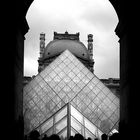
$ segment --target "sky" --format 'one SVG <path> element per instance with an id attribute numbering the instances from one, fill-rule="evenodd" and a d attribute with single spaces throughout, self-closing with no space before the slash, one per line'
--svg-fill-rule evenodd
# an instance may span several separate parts
<path id="1" fill-rule="evenodd" d="M 61 33 L 67 32 L 73 34 L 80 32 L 80 41 L 84 43 L 87 48 L 87 34 L 93 34 L 93 58 L 95 62 L 94 67 L 94 71 L 95 75 L 102 79 L 105 78 L 119 78 L 119 49 L 119 42 L 118 44 L 119 39 L 117 35 L 116 35 L 114 31 L 118 23 L 118 18 L 116 13 L 111 3 L 107 0 L 34 0 L 29 9 L 26 16 L 27 21 L 30 28 L 28 32 L 25 36 L 24 59 L 24 76 L 32 76 L 38 74 L 38 68 L 39 48 L 39 39 L 40 33 L 45 32 L 45 42 L 46 46 L 53 38 L 54 31 Z"/>

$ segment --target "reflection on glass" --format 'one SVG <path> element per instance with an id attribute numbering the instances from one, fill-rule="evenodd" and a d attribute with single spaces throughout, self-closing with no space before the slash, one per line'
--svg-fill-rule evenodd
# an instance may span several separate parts
<path id="1" fill-rule="evenodd" d="M 89 130 L 94 134 L 95 134 L 97 128 L 94 126 L 93 125 L 91 122 L 86 119 L 84 119 L 85 121 L 85 127 Z"/>
<path id="2" fill-rule="evenodd" d="M 95 76 L 89 71 L 87 75 L 87 76 L 90 80 Z"/>
<path id="3" fill-rule="evenodd" d="M 47 82 L 50 82 L 52 80 L 50 76 L 49 75 L 45 75 L 47 76 L 43 79 Z"/>
<path id="4" fill-rule="evenodd" d="M 33 107 L 35 105 L 33 101 L 31 99 L 29 102 L 29 108 Z"/>
<path id="5" fill-rule="evenodd" d="M 93 100 L 96 96 L 93 92 L 94 91 L 90 91 L 88 95 L 88 96 L 93 103 L 92 99 Z"/>
<path id="6" fill-rule="evenodd" d="M 89 80 L 86 76 L 81 80 L 86 84 L 90 81 Z"/>
<path id="7" fill-rule="evenodd" d="M 71 71 L 67 65 L 64 69 L 65 74 L 66 73 L 69 73 Z"/>
<path id="8" fill-rule="evenodd" d="M 67 136 L 67 129 L 63 130 L 59 135 L 59 136 L 61 139 L 62 140 L 66 140 Z"/>
<path id="9" fill-rule="evenodd" d="M 102 90 L 105 95 L 108 95 L 110 91 L 107 87 L 104 87 Z"/>
<path id="10" fill-rule="evenodd" d="M 62 89 L 66 92 L 69 92 L 71 90 L 69 86 L 66 86 Z"/>
<path id="11" fill-rule="evenodd" d="M 97 106 L 101 104 L 101 100 L 97 97 L 95 97 L 93 101 Z"/>
<path id="12" fill-rule="evenodd" d="M 77 93 L 81 90 L 80 89 L 78 86 L 75 86 L 73 89 L 74 92 Z"/>
<path id="13" fill-rule="evenodd" d="M 73 63 L 71 63 L 68 65 L 69 69 L 71 69 L 72 70 L 75 66 Z"/>
<path id="14" fill-rule="evenodd" d="M 53 126 L 53 118 L 51 118 L 45 122 L 41 127 L 41 132 L 43 133 L 49 129 L 49 128 Z"/>
<path id="15" fill-rule="evenodd" d="M 97 85 L 97 87 L 100 89 L 102 89 L 106 86 L 101 82 L 100 81 Z"/>
<path id="16" fill-rule="evenodd" d="M 77 75 L 80 79 L 84 79 L 83 78 L 85 75 L 82 73 L 80 71 Z M 78 66 L 78 68 L 79 68 L 79 67 Z"/>
<path id="17" fill-rule="evenodd" d="M 46 132 L 47 136 L 51 136 L 52 135 L 54 131 L 53 132 L 53 128 L 50 129 Z"/>
<path id="18" fill-rule="evenodd" d="M 112 122 L 117 122 L 118 118 L 115 113 L 112 113 L 111 117 L 110 118 Z"/>
<path id="19" fill-rule="evenodd" d="M 117 98 L 116 97 L 113 101 L 115 105 L 119 106 L 119 99 Z"/>
<path id="20" fill-rule="evenodd" d="M 80 112 L 83 112 L 86 108 L 86 104 L 85 106 L 84 102 L 80 102 L 78 105 L 78 107 L 80 110 Z"/>
<path id="21" fill-rule="evenodd" d="M 36 127 L 38 123 L 37 119 L 33 118 L 35 119 L 32 119 L 30 123 L 34 126 L 32 127 Z"/>
<path id="22" fill-rule="evenodd" d="M 59 66 L 60 69 L 62 70 L 67 66 L 63 63 L 61 63 Z"/>
<path id="23" fill-rule="evenodd" d="M 50 66 L 53 70 L 56 66 L 56 63 L 51 63 Z M 56 61 L 55 60 L 55 62 L 56 62 Z"/>
<path id="24" fill-rule="evenodd" d="M 53 71 L 48 75 L 52 78 L 54 78 L 56 75 L 57 74 Z"/>
<path id="25" fill-rule="evenodd" d="M 100 138 L 101 136 L 103 133 L 104 132 L 101 132 L 98 128 L 97 133 Z"/>
<path id="26" fill-rule="evenodd" d="M 82 128 L 81 124 L 77 121 L 75 121 L 77 120 L 72 117 L 71 118 L 71 125 L 77 132 L 81 134 L 82 132 Z"/>
<path id="27" fill-rule="evenodd" d="M 57 84 L 54 88 L 54 90 L 56 93 L 60 93 L 59 92 L 61 89 Z"/>
<path id="28" fill-rule="evenodd" d="M 35 86 L 34 89 L 37 94 L 40 90 L 41 88 L 41 87 L 39 84 Z M 42 86 L 43 88 L 43 85 Z"/>
<path id="29" fill-rule="evenodd" d="M 77 106 L 79 104 L 81 100 L 79 96 L 76 96 L 73 100 L 73 101 Z"/>
<path id="30" fill-rule="evenodd" d="M 62 88 L 67 84 L 62 80 L 61 80 L 58 85 L 59 85 L 60 88 Z"/>
<path id="31" fill-rule="evenodd" d="M 114 93 L 113 95 L 111 91 L 108 95 L 109 98 L 112 102 L 115 98 L 115 96 Z"/>
<path id="32" fill-rule="evenodd" d="M 53 80 L 52 80 L 49 82 L 51 87 L 54 88 L 55 87 L 57 83 Z"/>
<path id="33" fill-rule="evenodd" d="M 73 73 L 72 71 L 68 73 L 68 75 L 72 80 L 75 76 L 74 71 Z"/>
<path id="34" fill-rule="evenodd" d="M 90 81 L 88 85 L 87 85 L 90 90 L 92 90 L 93 89 L 95 85 Z"/>
<path id="35" fill-rule="evenodd" d="M 59 96 L 55 95 L 57 96 L 53 97 L 53 101 L 54 101 L 56 105 L 60 102 L 61 98 L 60 100 Z"/>
<path id="36" fill-rule="evenodd" d="M 67 115 L 67 107 L 65 107 L 65 108 L 57 113 L 55 117 L 55 122 L 57 122 L 61 119 L 66 115 Z"/>
<path id="37" fill-rule="evenodd" d="M 74 135 L 79 132 L 76 131 L 71 127 L 71 136 L 76 136 Z"/>
<path id="38" fill-rule="evenodd" d="M 60 132 L 61 130 L 67 126 L 67 118 L 65 118 L 62 120 L 57 124 L 56 125 L 56 133 Z"/>
<path id="39" fill-rule="evenodd" d="M 57 75 L 62 79 L 65 77 L 65 73 L 62 71 Z"/>
<path id="40" fill-rule="evenodd" d="M 88 96 L 84 96 L 86 97 L 83 99 L 83 102 L 87 105 L 91 102 L 90 98 Z"/>
<path id="41" fill-rule="evenodd" d="M 99 92 L 100 90 L 96 85 L 92 90 L 94 93 L 95 94 L 97 95 Z"/>
<path id="42" fill-rule="evenodd" d="M 73 81 L 72 81 L 68 84 L 71 89 L 76 85 Z"/>
<path id="43" fill-rule="evenodd" d="M 75 117 L 79 122 L 83 124 L 83 117 L 72 105 L 71 108 L 71 115 Z"/>
<path id="44" fill-rule="evenodd" d="M 84 113 L 84 115 L 88 118 L 89 118 L 91 111 L 89 108 L 86 108 L 83 113 Z"/>
<path id="45" fill-rule="evenodd" d="M 73 80 L 76 84 L 77 83 L 81 80 L 76 76 L 73 78 Z"/>
<path id="46" fill-rule="evenodd" d="M 58 67 L 57 66 L 54 70 L 56 73 L 57 74 L 61 72 L 61 69 Z"/>
<path id="47" fill-rule="evenodd" d="M 96 85 L 99 81 L 99 79 L 95 76 L 92 80 L 93 84 L 95 84 Z"/>
<path id="48" fill-rule="evenodd" d="M 84 94 L 83 92 L 83 94 L 84 96 L 90 92 L 91 90 L 87 87 L 89 86 L 85 86 L 83 89 Z"/>
<path id="49" fill-rule="evenodd" d="M 85 75 L 90 71 L 85 67 L 82 69 L 82 73 Z"/>
<path id="50" fill-rule="evenodd" d="M 91 138 L 93 140 L 95 139 L 95 135 L 94 135 L 89 131 L 86 129 L 85 130 L 85 137 L 86 139 Z"/>
<path id="51" fill-rule="evenodd" d="M 32 88 L 34 88 L 37 84 L 36 80 L 34 78 L 30 83 Z"/>
<path id="52" fill-rule="evenodd" d="M 111 104 L 110 103 L 109 107 L 113 112 L 117 109 L 117 107 L 112 101 Z"/>
<path id="53" fill-rule="evenodd" d="M 63 79 L 65 83 L 69 83 L 71 79 L 68 77 L 64 77 L 64 79 Z"/>
<path id="54" fill-rule="evenodd" d="M 45 121 L 44 120 L 45 118 L 42 112 L 41 111 L 36 115 L 38 116 L 36 116 L 39 122 Z"/>
<path id="55" fill-rule="evenodd" d="M 79 90 L 83 89 L 84 85 L 85 85 L 81 79 L 78 84 L 78 87 L 81 89 Z"/>

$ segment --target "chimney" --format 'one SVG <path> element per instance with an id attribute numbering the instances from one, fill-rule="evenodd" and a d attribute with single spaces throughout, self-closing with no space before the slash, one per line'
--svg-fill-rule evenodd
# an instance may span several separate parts
<path id="1" fill-rule="evenodd" d="M 93 53 L 93 42 L 92 44 L 93 40 L 93 35 L 92 34 L 88 34 L 88 41 L 87 39 L 88 45 L 88 51 L 90 59 L 89 64 L 89 68 L 92 73 L 94 73 L 94 67 L 93 69 L 94 64 Z"/>
<path id="2" fill-rule="evenodd" d="M 40 36 L 40 59 L 43 58 L 43 55 L 45 47 L 45 33 L 41 33 Z"/>
<path id="3" fill-rule="evenodd" d="M 93 58 L 93 42 L 92 44 L 93 40 L 93 35 L 91 34 L 88 35 L 88 41 L 87 39 L 88 43 L 88 50 L 90 58 L 91 61 Z"/>

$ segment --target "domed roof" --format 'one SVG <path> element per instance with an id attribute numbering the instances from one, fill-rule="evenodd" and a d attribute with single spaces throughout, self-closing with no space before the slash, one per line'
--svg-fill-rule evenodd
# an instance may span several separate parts
<path id="1" fill-rule="evenodd" d="M 47 59 L 54 56 L 58 55 L 67 49 L 71 52 L 76 56 L 83 59 L 88 60 L 89 60 L 89 56 L 88 51 L 84 44 L 82 42 L 73 40 L 65 40 L 61 39 L 63 40 L 54 40 L 49 43 L 48 44 L 46 47 L 44 51 L 43 59 Z"/>

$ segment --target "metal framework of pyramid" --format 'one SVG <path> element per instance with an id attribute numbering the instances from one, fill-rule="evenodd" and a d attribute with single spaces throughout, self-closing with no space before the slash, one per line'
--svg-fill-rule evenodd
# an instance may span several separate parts
<path id="1" fill-rule="evenodd" d="M 76 133 L 80 133 L 81 134 L 87 139 L 90 137 L 91 139 L 95 139 L 97 137 L 100 139 L 103 132 L 102 132 L 92 123 L 85 117 L 75 108 L 70 104 L 72 103 L 68 103 L 60 109 L 44 122 L 35 129 L 42 135 L 39 137 L 43 137 L 45 133 L 48 136 L 52 135 L 54 133 L 59 135 L 62 140 L 69 138 L 70 136 L 74 136 Z"/>
<path id="2" fill-rule="evenodd" d="M 118 129 L 119 115 L 119 98 L 112 93 L 99 79 L 96 75 L 91 72 L 68 50 L 66 50 L 41 72 L 30 82 L 24 87 L 23 92 L 23 111 L 24 119 L 25 133 L 27 133 L 43 124 L 44 122 L 64 106 L 69 103 L 84 116 L 93 124 L 100 130 L 104 133 L 109 133 L 114 129 Z"/>

